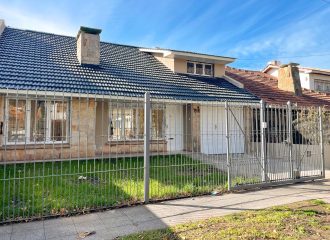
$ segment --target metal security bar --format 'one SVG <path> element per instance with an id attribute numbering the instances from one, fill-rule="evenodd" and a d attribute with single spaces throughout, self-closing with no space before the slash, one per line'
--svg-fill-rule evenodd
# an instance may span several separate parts
<path id="1" fill-rule="evenodd" d="M 236 138 L 242 133 L 245 139 L 244 146 L 244 153 L 231 159 L 232 165 L 232 178 L 235 179 L 233 184 L 235 189 L 271 185 L 310 180 L 324 177 L 324 157 L 322 136 L 323 132 L 322 123 L 322 115 L 324 111 L 320 108 L 292 106 L 292 103 L 288 102 L 287 106 L 268 105 L 261 101 L 260 107 L 249 107 L 239 112 L 233 114 L 233 120 L 238 127 L 240 123 L 237 119 L 242 113 L 244 116 L 245 127 L 239 127 L 241 133 L 234 133 L 231 137 Z"/>
<path id="2" fill-rule="evenodd" d="M 290 103 L 284 106 L 275 106 L 257 102 L 249 103 L 239 101 L 217 102 L 157 99 L 148 93 L 140 98 L 132 97 L 28 91 L 9 91 L 0 97 L 1 108 L 0 113 L 0 222 L 2 223 L 65 215 L 159 200 L 206 194 L 216 194 L 236 189 L 308 180 L 324 177 L 324 159 L 328 144 L 329 115 L 325 109 L 299 106 Z"/>

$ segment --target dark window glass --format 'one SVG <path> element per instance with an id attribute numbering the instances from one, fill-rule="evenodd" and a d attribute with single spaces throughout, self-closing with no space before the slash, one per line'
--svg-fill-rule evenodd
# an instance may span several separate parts
<path id="1" fill-rule="evenodd" d="M 109 140 L 122 140 L 143 139 L 144 133 L 144 109 L 140 107 L 131 106 L 123 104 L 115 104 L 110 106 L 109 117 Z M 163 138 L 165 129 L 164 128 L 165 124 L 164 109 L 152 109 L 152 115 L 151 122 L 152 126 L 151 130 L 152 138 Z"/>
<path id="2" fill-rule="evenodd" d="M 31 101 L 31 119 L 30 124 L 31 122 L 31 126 L 30 135 L 31 133 L 30 140 L 32 142 L 41 142 L 46 141 L 47 122 L 46 103 L 47 102 L 43 101 L 38 100 L 36 101 Z"/>
<path id="3" fill-rule="evenodd" d="M 211 76 L 212 74 L 212 65 L 205 65 L 205 75 L 207 75 Z"/>
<path id="4" fill-rule="evenodd" d="M 202 75 L 203 73 L 203 64 L 196 64 L 196 74 L 198 74 Z"/>
<path id="5" fill-rule="evenodd" d="M 26 101 L 24 100 L 18 100 L 10 99 L 9 102 L 8 106 L 9 110 L 8 115 L 9 115 L 8 120 L 8 124 L 7 128 L 8 134 L 8 142 L 25 142 L 26 130 L 27 130 L 26 125 Z"/>
<path id="6" fill-rule="evenodd" d="M 53 101 L 49 103 L 50 113 L 50 140 L 53 141 L 66 141 L 67 137 L 67 132 L 66 134 L 67 126 L 67 117 L 68 107 L 66 102 L 57 101 Z"/>
<path id="7" fill-rule="evenodd" d="M 194 63 L 188 62 L 187 63 L 187 73 L 192 73 L 193 75 L 194 71 Z"/>

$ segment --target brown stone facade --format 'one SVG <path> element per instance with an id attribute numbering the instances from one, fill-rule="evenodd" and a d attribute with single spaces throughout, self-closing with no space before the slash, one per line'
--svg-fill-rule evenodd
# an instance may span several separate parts
<path id="1" fill-rule="evenodd" d="M 4 144 L 4 132 L 0 137 L 1 141 L 0 154 L 0 162 L 25 161 L 55 160 L 64 159 L 98 158 L 100 157 L 115 157 L 119 155 L 130 155 L 143 153 L 143 141 L 117 141 L 109 142 L 107 136 L 108 121 L 107 106 L 108 105 L 94 99 L 78 98 L 72 98 L 70 106 L 70 114 L 68 142 L 62 144 L 54 143 L 23 144 L 9 145 Z M 151 151 L 166 152 L 166 141 L 162 140 L 153 140 L 150 147 Z M 0 120 L 5 123 L 4 115 L 5 109 L 5 99 L 2 95 L 0 98 Z"/>
<path id="2" fill-rule="evenodd" d="M 279 68 L 278 79 L 278 88 L 282 90 L 292 92 L 297 96 L 302 96 L 302 91 L 299 73 L 299 70 L 297 66 L 299 64 L 291 63 L 289 64 L 283 65 Z"/>

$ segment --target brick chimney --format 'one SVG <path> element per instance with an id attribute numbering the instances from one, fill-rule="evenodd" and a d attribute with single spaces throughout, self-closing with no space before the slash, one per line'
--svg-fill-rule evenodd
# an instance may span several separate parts
<path id="1" fill-rule="evenodd" d="M 0 19 L 0 37 L 3 32 L 6 26 L 5 25 L 5 21 L 2 19 Z"/>
<path id="2" fill-rule="evenodd" d="M 101 29 L 97 29 L 85 27 L 80 27 L 80 29 L 77 36 L 77 58 L 81 65 L 99 65 L 100 61 L 100 38 L 99 34 L 101 33 Z"/>
<path id="3" fill-rule="evenodd" d="M 288 63 L 290 64 L 285 64 L 280 66 L 278 76 L 278 88 L 282 90 L 287 91 L 293 92 L 296 96 L 302 96 L 302 90 L 301 86 L 298 65 L 300 64 L 294 63 Z"/>

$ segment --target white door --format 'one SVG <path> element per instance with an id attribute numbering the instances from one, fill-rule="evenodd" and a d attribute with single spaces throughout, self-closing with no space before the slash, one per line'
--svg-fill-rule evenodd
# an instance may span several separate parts
<path id="1" fill-rule="evenodd" d="M 226 135 L 226 121 L 225 108 L 217 106 L 211 106 L 201 106 L 201 152 L 208 154 L 225 154 L 227 150 Z M 240 128 L 244 129 L 243 114 L 243 108 L 235 108 L 231 108 L 232 113 L 229 111 L 230 147 L 230 153 L 244 153 L 244 136 Z M 235 117 L 234 119 L 233 114 Z"/>
<path id="2" fill-rule="evenodd" d="M 183 109 L 182 105 L 174 104 L 172 105 L 170 104 L 166 106 L 166 127 L 165 131 L 167 143 L 167 151 L 171 152 L 174 151 L 181 151 L 183 148 Z"/>

